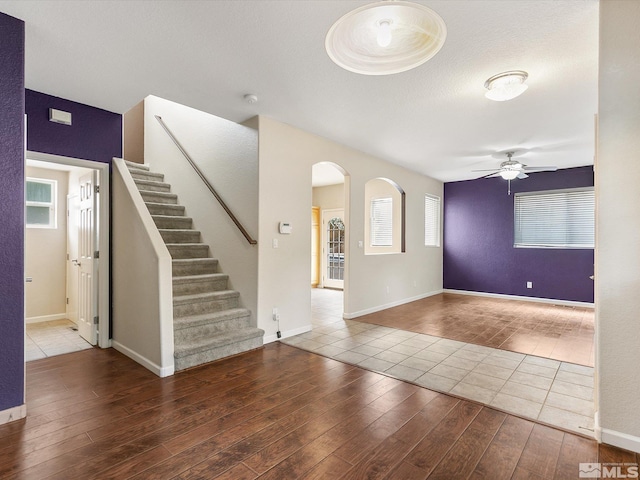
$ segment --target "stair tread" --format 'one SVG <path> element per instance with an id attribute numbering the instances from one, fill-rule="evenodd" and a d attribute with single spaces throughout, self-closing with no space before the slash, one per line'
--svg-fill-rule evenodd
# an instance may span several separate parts
<path id="1" fill-rule="evenodd" d="M 174 242 L 168 243 L 164 243 L 169 247 L 181 247 L 206 246 L 208 249 L 208 244 L 202 243 L 204 242 L 192 243 L 176 243 Z"/>
<path id="2" fill-rule="evenodd" d="M 173 284 L 180 283 L 187 283 L 194 282 L 211 280 L 223 278 L 228 278 L 228 274 L 222 273 L 213 273 L 209 274 L 192 275 L 178 276 L 173 276 Z"/>
<path id="3" fill-rule="evenodd" d="M 159 233 L 160 232 L 173 233 L 188 233 L 186 232 L 192 233 L 194 232 L 201 233 L 200 231 L 193 229 L 176 229 L 158 228 Z M 186 217 L 171 217 L 174 218 L 188 218 Z"/>
<path id="4" fill-rule="evenodd" d="M 196 353 L 202 351 L 239 342 L 253 338 L 256 338 L 264 334 L 264 330 L 254 327 L 247 327 L 245 328 L 222 332 L 213 336 L 183 345 L 176 345 L 174 348 L 174 357 L 178 358 Z"/>
<path id="5" fill-rule="evenodd" d="M 127 167 L 132 167 L 130 168 L 137 169 L 147 171 L 149 171 L 149 166 L 142 164 L 125 160 L 124 160 Z"/>
<path id="6" fill-rule="evenodd" d="M 174 323 L 178 324 L 189 323 L 195 323 L 207 320 L 218 320 L 228 318 L 234 318 L 234 317 L 250 315 L 250 310 L 241 307 L 237 307 L 220 311 L 180 317 L 174 317 Z"/>
<path id="7" fill-rule="evenodd" d="M 230 297 L 239 296 L 239 292 L 234 290 L 220 290 L 216 291 L 201 293 L 175 296 L 173 297 L 174 307 L 176 302 L 181 303 L 190 303 L 191 301 L 204 300 L 208 300 L 209 298 L 224 297 Z"/>
<path id="8" fill-rule="evenodd" d="M 138 179 L 134 178 L 134 182 L 138 185 L 145 185 L 162 186 L 170 188 L 171 186 L 170 184 L 162 181 L 147 180 L 143 179 Z"/>
<path id="9" fill-rule="evenodd" d="M 196 258 L 176 259 L 172 259 L 173 264 L 174 263 L 179 263 L 185 264 L 192 263 L 196 264 L 201 263 L 213 263 L 218 261 L 217 259 L 209 257 L 202 257 L 200 258 Z"/>
<path id="10" fill-rule="evenodd" d="M 144 190 L 138 189 L 141 194 L 153 195 L 165 197 L 170 198 L 176 198 L 177 200 L 177 194 L 169 192 L 165 192 L 148 190 Z M 149 202 L 152 203 L 154 202 Z"/>

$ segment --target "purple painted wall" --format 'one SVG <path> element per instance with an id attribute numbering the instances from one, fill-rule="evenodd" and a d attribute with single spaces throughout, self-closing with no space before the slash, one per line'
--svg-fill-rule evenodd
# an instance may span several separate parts
<path id="1" fill-rule="evenodd" d="M 462 290 L 565 300 L 588 302 L 594 302 L 594 284 L 588 277 L 593 274 L 594 254 L 593 249 L 551 249 L 513 248 L 514 228 L 513 193 L 590 186 L 595 185 L 592 166 L 532 174 L 527 179 L 512 181 L 512 196 L 507 196 L 507 182 L 500 178 L 485 179 L 446 183 L 444 187 L 444 253 L 443 282 L 444 288 Z M 533 281 L 533 289 L 526 289 L 526 281 Z"/>
<path id="2" fill-rule="evenodd" d="M 3 223 L 0 229 L 0 411 L 22 405 L 24 400 L 24 227 L 24 163 L 23 159 L 24 135 L 24 22 L 4 14 L 0 13 L 0 215 Z"/>
<path id="3" fill-rule="evenodd" d="M 27 150 L 102 162 L 110 164 L 112 157 L 122 157 L 122 116 L 118 114 L 61 98 L 30 90 L 25 90 L 25 96 L 27 119 Z M 49 121 L 49 107 L 72 113 L 72 126 L 55 123 Z"/>

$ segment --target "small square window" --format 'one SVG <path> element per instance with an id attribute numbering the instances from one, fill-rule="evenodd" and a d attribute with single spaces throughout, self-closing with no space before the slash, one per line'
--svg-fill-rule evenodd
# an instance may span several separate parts
<path id="1" fill-rule="evenodd" d="M 25 192 L 25 203 L 26 207 L 25 212 L 26 225 L 30 228 L 57 228 L 56 221 L 56 198 L 57 182 L 53 180 L 31 178 L 27 178 Z"/>

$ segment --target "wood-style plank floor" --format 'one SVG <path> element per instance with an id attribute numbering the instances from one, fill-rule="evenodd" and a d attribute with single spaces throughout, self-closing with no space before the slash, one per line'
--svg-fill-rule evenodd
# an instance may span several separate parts
<path id="1" fill-rule="evenodd" d="M 638 463 L 636 454 L 597 444 L 591 440 L 496 411 L 482 405 L 441 394 L 279 343 L 272 343 L 261 349 L 161 379 L 116 351 L 93 349 L 27 363 L 27 419 L 0 426 L 0 479 L 279 479 L 526 479 L 578 479 L 578 463 L 603 461 Z"/>
<path id="2" fill-rule="evenodd" d="M 444 293 L 360 317 L 355 320 L 479 345 L 522 353 L 588 366 L 594 366 L 594 309 L 584 307 L 571 307 L 523 301 Z"/>

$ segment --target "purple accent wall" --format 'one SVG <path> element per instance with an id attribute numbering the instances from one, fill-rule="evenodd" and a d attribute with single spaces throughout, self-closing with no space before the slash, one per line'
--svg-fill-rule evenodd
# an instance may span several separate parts
<path id="1" fill-rule="evenodd" d="M 27 119 L 27 150 L 101 162 L 110 164 L 112 157 L 122 157 L 122 115 L 61 98 L 30 90 L 25 90 L 25 96 Z M 49 107 L 72 113 L 72 126 L 49 122 Z"/>
<path id="2" fill-rule="evenodd" d="M 512 181 L 512 196 L 507 195 L 507 182 L 500 178 L 483 179 L 448 183 L 444 184 L 444 251 L 443 282 L 444 288 L 471 291 L 576 301 L 594 302 L 594 282 L 587 277 L 593 275 L 594 249 L 551 249 L 513 248 L 514 230 L 513 193 L 590 186 L 595 185 L 592 166 L 531 174 L 527 179 Z M 533 281 L 533 289 L 526 289 L 526 281 Z"/>
<path id="3" fill-rule="evenodd" d="M 0 12 L 0 213 L 2 220 L 0 231 L 0 411 L 22 405 L 24 400 L 24 227 L 24 163 L 23 159 L 24 137 L 24 22 Z"/>

